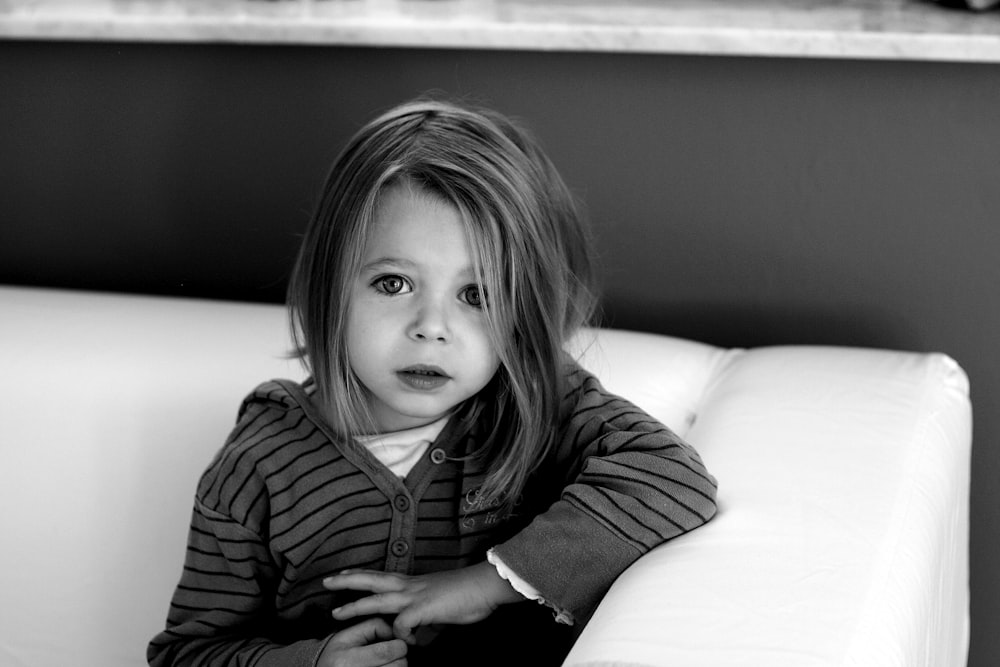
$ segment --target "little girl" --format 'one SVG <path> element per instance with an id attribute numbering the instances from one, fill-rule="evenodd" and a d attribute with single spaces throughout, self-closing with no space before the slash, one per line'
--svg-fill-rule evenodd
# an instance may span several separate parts
<path id="1" fill-rule="evenodd" d="M 198 484 L 183 574 L 173 597 L 166 628 L 147 649 L 150 665 L 358 665 L 557 664 L 614 579 L 649 548 L 707 522 L 715 512 L 715 482 L 691 446 L 628 402 L 609 393 L 563 351 L 563 344 L 592 316 L 594 300 L 589 242 L 569 191 L 551 163 L 527 133 L 494 111 L 422 99 L 393 109 L 362 128 L 336 160 L 304 239 L 288 291 L 293 334 L 310 377 L 304 384 L 280 380 L 260 385 L 243 401 L 236 426 Z"/>

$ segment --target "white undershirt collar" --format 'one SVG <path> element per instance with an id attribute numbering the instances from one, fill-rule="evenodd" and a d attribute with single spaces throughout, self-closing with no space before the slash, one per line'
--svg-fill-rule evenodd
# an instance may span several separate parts
<path id="1" fill-rule="evenodd" d="M 400 478 L 404 478 L 421 458 L 429 445 L 438 437 L 448 421 L 450 414 L 429 424 L 405 430 L 373 435 L 355 436 L 355 440 L 367 449 L 384 465 Z"/>

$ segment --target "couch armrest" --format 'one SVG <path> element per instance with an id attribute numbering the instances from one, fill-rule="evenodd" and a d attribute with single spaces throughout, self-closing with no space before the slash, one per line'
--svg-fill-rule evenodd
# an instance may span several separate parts
<path id="1" fill-rule="evenodd" d="M 688 436 L 719 481 L 719 514 L 709 525 L 657 548 L 638 561 L 617 580 L 566 661 L 566 667 L 661 665 L 667 667 L 880 665 L 901 667 L 965 665 L 968 645 L 968 509 L 971 415 L 966 374 L 945 355 L 824 347 L 777 347 L 748 350 L 716 365 Z M 618 342 L 605 336 L 603 347 L 613 360 Z"/>

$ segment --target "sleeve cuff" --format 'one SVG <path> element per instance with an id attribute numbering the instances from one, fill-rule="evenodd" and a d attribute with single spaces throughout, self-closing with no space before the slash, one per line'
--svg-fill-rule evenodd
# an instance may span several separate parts
<path id="1" fill-rule="evenodd" d="M 499 576 L 508 582 L 515 591 L 529 600 L 533 600 L 552 609 L 556 622 L 568 625 L 574 625 L 574 619 L 568 611 L 558 608 L 544 599 L 538 591 L 509 568 L 500 558 L 492 548 L 487 551 L 487 560 L 496 570 Z"/>

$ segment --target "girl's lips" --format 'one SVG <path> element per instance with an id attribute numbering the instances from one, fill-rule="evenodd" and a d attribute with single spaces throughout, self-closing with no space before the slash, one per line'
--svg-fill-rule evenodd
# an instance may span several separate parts
<path id="1" fill-rule="evenodd" d="M 439 388 L 448 382 L 451 378 L 439 367 L 426 365 L 418 365 L 405 368 L 396 373 L 397 377 L 405 384 L 414 389 L 421 390 L 431 390 Z"/>

